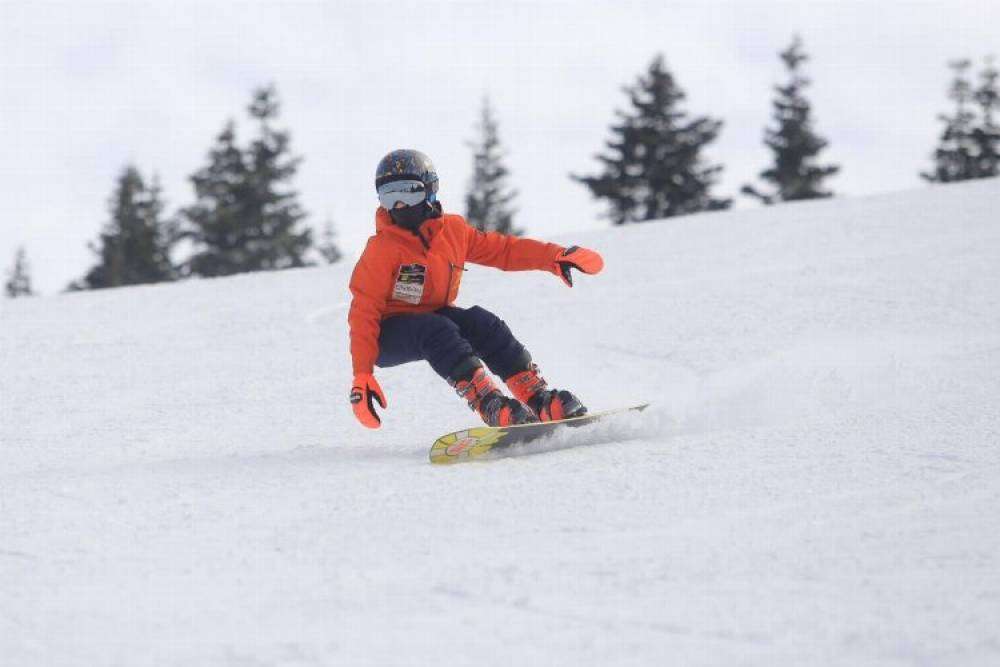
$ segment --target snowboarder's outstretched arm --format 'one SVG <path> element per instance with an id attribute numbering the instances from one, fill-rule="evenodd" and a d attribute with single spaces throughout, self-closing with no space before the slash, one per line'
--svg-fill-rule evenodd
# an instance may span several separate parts
<path id="1" fill-rule="evenodd" d="M 538 241 L 531 239 L 505 235 L 497 232 L 484 232 L 470 227 L 467 232 L 468 250 L 467 258 L 471 262 L 497 268 L 505 271 L 544 270 L 549 271 L 560 277 L 568 286 L 572 287 L 572 279 L 570 269 L 575 268 L 585 273 L 592 274 L 599 273 L 603 268 L 603 260 L 597 252 L 577 246 L 564 248 L 556 244 Z"/>

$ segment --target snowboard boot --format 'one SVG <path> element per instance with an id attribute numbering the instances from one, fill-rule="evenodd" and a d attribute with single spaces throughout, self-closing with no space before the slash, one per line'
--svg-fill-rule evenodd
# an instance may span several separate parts
<path id="1" fill-rule="evenodd" d="M 518 400 L 527 405 L 542 422 L 553 421 L 582 416 L 587 413 L 587 409 L 575 395 L 565 390 L 549 389 L 545 380 L 541 377 L 535 364 L 531 363 L 527 369 L 506 379 L 507 386 Z"/>
<path id="2" fill-rule="evenodd" d="M 460 374 L 465 377 L 448 379 L 460 397 L 465 399 L 472 410 L 476 412 L 487 425 L 496 427 L 538 422 L 537 418 L 522 402 L 504 395 L 481 365 L 477 365 Z"/>

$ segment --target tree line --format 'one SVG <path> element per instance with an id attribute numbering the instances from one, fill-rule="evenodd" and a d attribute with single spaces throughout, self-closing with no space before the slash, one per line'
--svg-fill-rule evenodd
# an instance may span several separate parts
<path id="1" fill-rule="evenodd" d="M 272 85 L 255 91 L 247 111 L 257 126 L 257 136 L 245 146 L 240 145 L 233 120 L 227 121 L 208 154 L 207 164 L 190 176 L 196 201 L 168 217 L 157 177 L 146 180 L 134 166 L 128 164 L 119 175 L 109 203 L 110 220 L 90 247 L 97 263 L 67 289 L 84 290 L 313 265 L 312 255 L 331 264 L 342 257 L 329 220 L 320 239 L 315 239 L 291 183 L 302 158 L 291 154 L 289 132 L 273 126 L 279 111 L 276 91 Z M 569 176 L 607 204 L 606 215 L 615 226 L 729 207 L 733 200 L 713 193 L 723 166 L 709 163 L 701 152 L 722 132 L 723 120 L 689 114 L 683 107 L 687 96 L 659 54 L 633 84 L 624 88 L 629 108 L 617 111 L 604 151 L 595 156 L 601 166 L 597 174 Z M 759 173 L 760 184 L 745 184 L 739 192 L 766 205 L 834 196 L 825 183 L 841 169 L 818 158 L 829 142 L 818 133 L 805 89 L 811 84 L 803 69 L 808 57 L 798 36 L 779 55 L 788 79 L 774 88 L 771 122 L 764 130 L 764 143 L 771 153 L 771 163 Z M 947 93 L 955 111 L 938 116 L 944 126 L 932 155 L 932 167 L 918 175 L 929 182 L 945 183 L 1000 175 L 1000 144 L 998 71 L 989 57 L 974 82 L 969 59 L 948 64 L 955 74 Z M 521 234 L 515 223 L 517 191 L 511 189 L 496 115 L 487 97 L 483 102 L 471 149 L 473 167 L 464 203 L 467 221 L 479 229 Z M 11 297 L 32 295 L 28 261 L 21 247 L 9 272 L 4 291 Z M 187 250 L 186 260 L 174 261 L 179 246 Z"/>

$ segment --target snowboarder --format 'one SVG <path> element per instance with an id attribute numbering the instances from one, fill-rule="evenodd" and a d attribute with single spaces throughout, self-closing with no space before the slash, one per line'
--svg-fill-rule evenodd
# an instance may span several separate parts
<path id="1" fill-rule="evenodd" d="M 378 428 L 382 423 L 373 403 L 386 408 L 386 397 L 373 375 L 374 366 L 387 367 L 425 359 L 490 427 L 561 419 L 586 414 L 585 406 L 570 391 L 550 389 L 527 351 L 502 320 L 482 307 L 461 308 L 454 305 L 466 261 L 510 271 L 550 270 L 572 288 L 571 268 L 593 275 L 603 270 L 603 260 L 597 252 L 576 246 L 565 248 L 555 244 L 476 230 L 460 215 L 443 212 L 437 199 L 438 177 L 429 157 L 415 150 L 394 150 L 377 165 L 375 184 L 380 204 L 375 215 L 376 234 L 370 238 L 352 273 L 350 288 L 353 297 L 348 317 L 354 378 L 350 398 L 355 416 L 365 427 Z M 483 362 L 493 373 L 504 379 L 514 398 L 506 396 L 483 367 Z"/>

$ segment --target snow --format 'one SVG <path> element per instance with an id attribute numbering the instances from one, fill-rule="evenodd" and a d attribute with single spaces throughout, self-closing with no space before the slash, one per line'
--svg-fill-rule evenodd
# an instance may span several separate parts
<path id="1" fill-rule="evenodd" d="M 0 303 L 0 654 L 3 665 L 384 665 L 389 664 L 1000 665 L 1000 181 L 993 180 L 893 194 L 703 215 L 553 239 L 599 249 L 608 263 L 601 277 L 581 277 L 572 291 L 548 273 L 503 274 L 476 266 L 466 274 L 460 305 L 480 304 L 501 314 L 530 349 L 552 383 L 573 389 L 596 411 L 650 400 L 654 405 L 633 423 L 615 422 L 585 446 L 448 468 L 427 464 L 428 446 L 439 434 L 476 423 L 467 407 L 422 363 L 377 372 L 389 402 L 382 429 L 371 433 L 354 423 L 347 400 L 350 375 L 345 321 L 350 264 Z"/>

